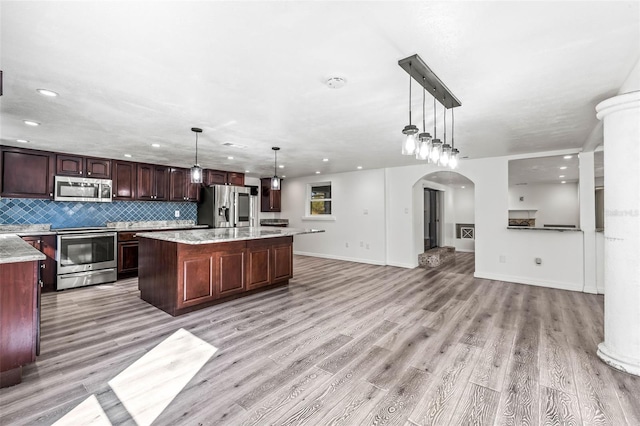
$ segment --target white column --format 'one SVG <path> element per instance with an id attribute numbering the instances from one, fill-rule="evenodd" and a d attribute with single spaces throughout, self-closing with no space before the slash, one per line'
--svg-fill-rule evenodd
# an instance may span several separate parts
<path id="1" fill-rule="evenodd" d="M 580 215 L 580 227 L 583 233 L 584 279 L 583 291 L 587 293 L 597 293 L 596 278 L 597 273 L 596 266 L 597 259 L 596 254 L 595 202 L 595 184 L 594 151 L 589 152 L 583 152 L 579 154 L 579 193 Z"/>
<path id="2" fill-rule="evenodd" d="M 640 91 L 620 95 L 606 100 L 596 106 L 597 117 L 604 122 L 605 166 L 605 245 L 604 266 L 606 293 L 605 297 L 604 334 L 605 339 L 598 347 L 598 356 L 614 368 L 636 375 L 640 375 Z"/>

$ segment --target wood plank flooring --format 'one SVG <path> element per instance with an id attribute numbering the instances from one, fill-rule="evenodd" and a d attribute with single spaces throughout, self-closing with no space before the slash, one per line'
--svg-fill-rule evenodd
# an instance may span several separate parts
<path id="1" fill-rule="evenodd" d="M 473 253 L 457 253 L 455 264 L 432 270 L 386 267 L 300 256 L 294 256 L 294 278 L 289 285 L 174 318 L 140 300 L 136 279 L 42 295 L 42 352 L 36 364 L 24 368 L 23 384 L 0 390 L 0 425 L 51 425 L 93 394 L 112 424 L 135 425 L 135 420 L 106 383 L 181 328 L 219 349 L 152 424 L 157 425 L 467 425 L 571 425 L 576 424 L 640 425 L 640 378 L 612 370 L 596 357 L 596 346 L 603 338 L 603 297 L 473 278 Z"/>

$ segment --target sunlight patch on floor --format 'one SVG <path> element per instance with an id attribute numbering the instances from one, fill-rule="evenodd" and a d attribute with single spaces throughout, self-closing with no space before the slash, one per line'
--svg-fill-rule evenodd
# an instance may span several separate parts
<path id="1" fill-rule="evenodd" d="M 75 426 L 79 425 L 88 426 L 111 426 L 111 423 L 102 408 L 95 395 L 92 395 L 86 399 L 63 417 L 54 423 L 54 426 Z"/>
<path id="2" fill-rule="evenodd" d="M 138 425 L 150 425 L 180 392 L 218 349 L 183 329 L 181 328 L 127 368 L 108 383 Z"/>

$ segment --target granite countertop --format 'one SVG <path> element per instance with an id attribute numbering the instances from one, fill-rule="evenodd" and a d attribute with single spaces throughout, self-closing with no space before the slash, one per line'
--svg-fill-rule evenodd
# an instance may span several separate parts
<path id="1" fill-rule="evenodd" d="M 279 225 L 288 224 L 290 220 L 286 219 L 261 219 L 260 221 L 260 225 L 270 225 L 268 224 Z"/>
<path id="2" fill-rule="evenodd" d="M 147 221 L 125 222 L 107 222 L 106 225 L 109 231 L 136 231 L 157 230 L 168 229 L 191 228 L 203 229 L 208 228 L 208 225 L 199 225 L 190 220 L 170 220 L 168 221 Z"/>
<path id="3" fill-rule="evenodd" d="M 0 235 L 0 264 L 7 263 L 15 263 L 43 260 L 47 257 L 45 255 L 23 240 L 18 236 L 14 234 L 7 234 L 5 235 Z"/>
<path id="4" fill-rule="evenodd" d="M 559 227 L 538 227 L 518 226 L 508 226 L 507 229 L 525 230 L 529 230 L 552 231 L 556 231 L 560 232 L 571 231 L 580 231 L 581 233 L 582 229 L 581 228 Z"/>
<path id="5" fill-rule="evenodd" d="M 141 237 L 185 244 L 206 244 L 236 241 L 260 239 L 324 232 L 324 230 L 291 228 L 251 227 L 246 227 L 242 228 L 217 228 L 202 230 L 170 231 L 147 233 L 139 233 L 137 237 Z"/>
<path id="6" fill-rule="evenodd" d="M 51 231 L 51 224 L 26 224 L 16 225 L 0 224 L 0 234 L 17 234 L 22 236 L 39 235 L 54 235 L 57 233 L 55 231 Z"/>

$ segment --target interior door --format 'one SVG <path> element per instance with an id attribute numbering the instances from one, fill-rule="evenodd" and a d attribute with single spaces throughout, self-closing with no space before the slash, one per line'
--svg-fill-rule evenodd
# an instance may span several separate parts
<path id="1" fill-rule="evenodd" d="M 438 191 L 428 188 L 424 188 L 424 229 L 425 233 L 424 238 L 424 247 L 425 251 L 439 246 L 439 221 L 440 217 L 439 213 L 440 211 Z"/>

